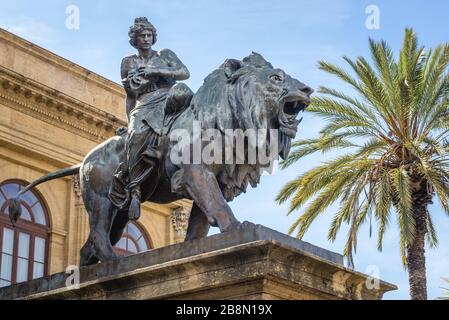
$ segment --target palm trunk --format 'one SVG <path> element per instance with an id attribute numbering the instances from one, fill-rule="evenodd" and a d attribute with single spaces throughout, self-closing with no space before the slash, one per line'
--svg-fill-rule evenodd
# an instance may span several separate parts
<path id="1" fill-rule="evenodd" d="M 425 242 L 427 230 L 427 202 L 423 202 L 421 197 L 420 201 L 414 201 L 414 211 L 413 213 L 416 226 L 416 231 L 413 243 L 407 246 L 407 263 L 409 276 L 410 294 L 412 300 L 427 300 L 427 285 L 425 259 Z"/>

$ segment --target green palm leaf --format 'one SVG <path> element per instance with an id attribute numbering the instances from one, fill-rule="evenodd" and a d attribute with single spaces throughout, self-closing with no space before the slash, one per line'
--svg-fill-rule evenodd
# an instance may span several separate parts
<path id="1" fill-rule="evenodd" d="M 306 157 L 317 152 L 324 154 L 337 150 L 347 153 L 332 160 L 325 161 L 291 181 L 281 190 L 276 199 L 279 203 L 290 202 L 289 214 L 302 210 L 289 231 L 302 238 L 317 217 L 325 212 L 335 201 L 340 204 L 329 229 L 328 240 L 335 241 L 342 225 L 347 224 L 349 228 L 344 254 L 350 263 L 357 248 L 357 237 L 361 226 L 373 218 L 378 228 L 378 249 L 382 250 L 384 236 L 394 217 L 398 221 L 401 253 L 405 267 L 414 267 L 409 257 L 422 235 L 431 246 L 436 246 L 438 241 L 431 215 L 427 208 L 434 197 L 449 215 L 449 43 L 427 51 L 418 45 L 418 40 L 412 29 L 406 29 L 403 45 L 397 58 L 385 41 L 369 40 L 371 60 L 360 57 L 354 60 L 344 56 L 348 69 L 321 60 L 318 65 L 321 70 L 338 78 L 350 86 L 356 92 L 355 96 L 327 87 L 320 87 L 310 106 L 307 110 L 324 120 L 324 126 L 317 138 L 301 140 L 293 143 L 290 157 L 280 165 L 284 170 Z"/>
<path id="2" fill-rule="evenodd" d="M 446 284 L 448 286 L 443 288 L 445 292 L 444 298 L 443 296 L 441 299 L 442 300 L 449 300 L 449 279 L 445 278 L 443 278 L 443 280 Z"/>

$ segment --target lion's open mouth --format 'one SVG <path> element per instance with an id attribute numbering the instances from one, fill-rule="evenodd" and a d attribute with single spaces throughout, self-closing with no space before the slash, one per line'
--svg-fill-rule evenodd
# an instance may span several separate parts
<path id="1" fill-rule="evenodd" d="M 295 138 L 298 126 L 302 119 L 297 119 L 298 114 L 306 109 L 310 102 L 310 97 L 304 93 L 300 91 L 292 93 L 283 96 L 280 100 L 279 125 L 279 129 L 282 133 L 291 138 Z"/>
<path id="2" fill-rule="evenodd" d="M 295 115 L 295 116 L 299 114 L 299 112 L 304 111 L 310 103 L 310 96 L 302 91 L 298 90 L 299 91 L 292 92 L 287 94 L 282 97 L 280 102 L 282 105 L 282 110 L 284 114 L 291 115 Z"/>
<path id="3" fill-rule="evenodd" d="M 287 101 L 289 102 L 285 102 L 283 108 L 283 112 L 288 115 L 293 115 L 295 116 L 299 114 L 299 112 L 303 111 L 307 108 L 307 104 L 303 103 L 305 102 L 297 101 Z"/>

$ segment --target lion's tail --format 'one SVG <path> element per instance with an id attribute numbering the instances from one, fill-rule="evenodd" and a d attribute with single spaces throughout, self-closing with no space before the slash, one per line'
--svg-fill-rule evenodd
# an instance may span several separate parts
<path id="1" fill-rule="evenodd" d="M 60 178 L 77 174 L 80 169 L 82 164 L 77 164 L 77 165 L 48 174 L 36 180 L 27 186 L 17 194 L 15 198 L 10 200 L 9 207 L 9 216 L 12 223 L 14 227 L 21 214 L 21 208 L 20 201 L 22 195 L 23 195 L 31 189 L 43 183 Z"/>

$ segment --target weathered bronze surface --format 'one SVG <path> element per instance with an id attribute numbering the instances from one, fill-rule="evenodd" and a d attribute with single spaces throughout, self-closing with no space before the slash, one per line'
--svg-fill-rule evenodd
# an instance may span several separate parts
<path id="1" fill-rule="evenodd" d="M 128 129 L 100 145 L 90 152 L 81 164 L 45 176 L 29 185 L 10 204 L 9 211 L 11 220 L 14 224 L 20 215 L 20 196 L 30 189 L 44 182 L 79 173 L 83 200 L 90 220 L 90 236 L 81 251 L 81 265 L 88 265 L 116 258 L 113 247 L 119 240 L 128 221 L 140 218 L 140 202 L 149 201 L 163 204 L 184 198 L 194 201 L 187 232 L 186 241 L 197 239 L 207 236 L 210 226 L 219 227 L 221 232 L 229 232 L 241 228 L 242 224 L 238 221 L 227 203 L 246 190 L 248 185 L 257 186 L 264 167 L 261 163 L 212 163 L 198 162 L 174 163 L 170 156 L 177 143 L 169 138 L 170 134 L 181 129 L 193 136 L 195 123 L 200 122 L 202 132 L 214 128 L 222 133 L 229 129 L 276 129 L 279 133 L 276 154 L 284 158 L 289 154 L 291 140 L 296 136 L 298 124 L 297 115 L 307 107 L 313 90 L 280 69 L 276 69 L 259 54 L 253 53 L 242 60 L 228 59 L 207 77 L 199 90 L 194 95 L 187 86 L 175 81 L 189 78 L 189 71 L 171 50 L 152 51 L 151 45 L 156 42 L 156 30 L 145 18 L 138 18 L 130 31 L 131 44 L 139 50 L 138 55 L 125 58 L 122 64 L 122 76 L 127 95 L 126 107 L 130 121 Z M 200 147 L 200 153 L 209 145 L 202 143 Z M 189 148 L 196 153 L 193 141 Z M 266 140 L 265 147 L 269 148 L 271 141 Z"/>

